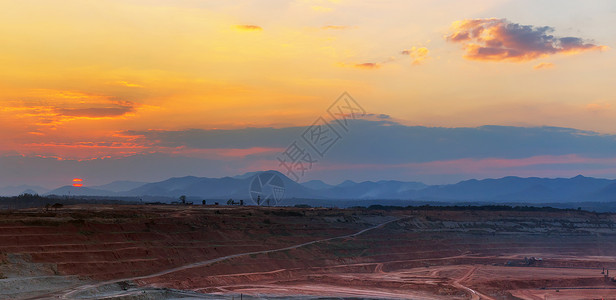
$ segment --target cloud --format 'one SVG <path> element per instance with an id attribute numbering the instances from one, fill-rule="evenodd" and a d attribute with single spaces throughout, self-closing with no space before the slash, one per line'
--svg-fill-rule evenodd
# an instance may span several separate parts
<path id="1" fill-rule="evenodd" d="M 125 81 L 118 81 L 117 84 L 122 86 L 129 87 L 133 87 L 142 88 L 143 86 L 139 84 L 129 82 Z"/>
<path id="2" fill-rule="evenodd" d="M 551 34 L 555 30 L 548 26 L 539 27 L 530 25 L 522 25 L 503 19 L 489 18 L 491 19 L 470 19 L 454 22 L 451 27 L 451 33 L 445 37 L 450 42 L 462 44 L 465 51 L 465 58 L 471 60 L 498 61 L 509 61 L 516 62 L 532 60 L 560 53 L 565 54 L 575 54 L 587 51 L 607 50 L 606 46 L 597 45 L 578 37 L 557 37 Z"/>
<path id="3" fill-rule="evenodd" d="M 591 103 L 586 105 L 586 110 L 587 110 L 594 113 L 606 111 L 611 109 L 611 104 L 609 103 L 604 102 L 602 103 Z"/>
<path id="4" fill-rule="evenodd" d="M 389 123 L 393 125 L 395 124 L 399 124 L 400 120 L 396 119 L 391 116 L 387 114 L 382 114 L 366 113 L 362 118 L 362 120 L 379 122 L 379 124 L 386 125 Z"/>
<path id="5" fill-rule="evenodd" d="M 348 135 L 328 153 L 327 158 L 335 162 L 356 163 L 400 163 L 423 162 L 469 158 L 475 159 L 490 158 L 520 158 L 545 155 L 563 155 L 576 154 L 595 157 L 613 157 L 616 146 L 616 135 L 604 135 L 593 132 L 557 127 L 530 127 L 488 126 L 464 128 L 453 128 L 410 126 L 403 125 L 394 121 L 387 115 L 369 115 L 372 120 L 354 120 Z M 123 134 L 142 140 L 141 143 L 156 147 L 203 149 L 228 149 L 277 148 L 286 147 L 304 131 L 307 127 L 288 127 L 286 128 L 250 128 L 226 130 L 204 130 L 196 129 L 176 131 L 149 130 L 145 131 L 128 131 Z"/>
<path id="6" fill-rule="evenodd" d="M 62 124 L 69 121 L 80 119 L 98 119 L 123 118 L 135 113 L 139 105 L 131 101 L 127 101 L 119 100 L 117 96 L 100 95 L 71 91 L 41 89 L 30 91 L 18 100 L 6 101 L 0 109 L 0 113 L 9 114 L 20 122 L 27 125 L 26 132 L 40 135 L 45 134 L 40 129 L 56 129 Z"/>
<path id="7" fill-rule="evenodd" d="M 368 62 L 366 63 L 361 63 L 353 65 L 356 68 L 368 70 L 371 70 L 380 68 L 380 66 L 378 63 Z"/>
<path id="8" fill-rule="evenodd" d="M 125 115 L 134 111 L 134 107 L 132 103 L 128 102 L 123 102 L 114 104 L 108 107 L 98 107 L 76 108 L 56 108 L 55 110 L 58 115 L 72 117 L 104 118 L 107 117 L 116 117 Z"/>
<path id="9" fill-rule="evenodd" d="M 375 180 L 386 178 L 407 178 L 411 175 L 420 180 L 427 178 L 464 178 L 514 175 L 535 176 L 552 176 L 584 174 L 604 174 L 616 176 L 616 135 L 607 135 L 567 128 L 543 127 L 486 126 L 470 128 L 453 128 L 408 126 L 393 122 L 389 116 L 376 114 L 373 121 L 357 120 L 351 124 L 350 130 L 326 154 L 310 174 L 334 180 L 360 178 Z M 76 175 L 107 181 L 129 178 L 133 180 L 147 180 L 189 175 L 210 176 L 234 175 L 254 166 L 278 167 L 276 157 L 294 141 L 298 140 L 307 127 L 288 127 L 284 128 L 250 128 L 223 130 L 207 130 L 197 129 L 172 131 L 154 130 L 122 132 L 107 142 L 72 142 L 38 145 L 38 149 L 48 149 L 50 154 L 4 157 L 0 156 L 0 177 L 8 183 L 28 181 L 48 182 L 64 177 L 71 179 Z M 59 147 L 80 152 L 87 148 L 89 153 L 98 153 L 105 149 L 122 154 L 103 159 L 56 159 L 50 151 Z"/>
<path id="10" fill-rule="evenodd" d="M 410 56 L 413 60 L 412 65 L 417 65 L 421 64 L 425 61 L 430 58 L 429 55 L 429 50 L 425 47 L 417 47 L 413 46 L 412 48 L 407 50 L 403 50 L 401 53 L 404 55 L 406 55 Z"/>
<path id="11" fill-rule="evenodd" d="M 135 104 L 129 101 L 109 101 L 105 103 L 81 103 L 74 105 L 52 104 L 52 103 L 37 105 L 26 105 L 14 108 L 15 110 L 20 112 L 22 116 L 35 117 L 40 117 L 54 123 L 66 121 L 66 119 L 79 118 L 100 118 L 119 117 L 135 111 Z"/>
<path id="12" fill-rule="evenodd" d="M 542 69 L 547 69 L 555 67 L 553 63 L 548 63 L 542 62 L 544 63 L 540 63 L 534 66 L 533 69 L 537 70 Z"/>
<path id="13" fill-rule="evenodd" d="M 263 29 L 263 28 L 257 25 L 236 25 L 235 28 L 241 31 L 262 31 Z"/>
<path id="14" fill-rule="evenodd" d="M 280 129 L 272 128 L 217 129 L 207 130 L 196 129 L 192 129 L 176 131 L 154 130 L 138 131 L 125 131 L 120 134 L 145 145 L 159 149 L 158 147 L 171 148 L 213 149 L 239 149 L 262 148 L 271 148 L 286 147 L 288 142 L 295 138 L 303 127 L 289 127 Z"/>

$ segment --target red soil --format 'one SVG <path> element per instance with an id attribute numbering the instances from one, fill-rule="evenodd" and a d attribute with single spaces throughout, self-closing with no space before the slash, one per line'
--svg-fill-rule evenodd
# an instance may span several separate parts
<path id="1" fill-rule="evenodd" d="M 601 267 L 616 269 L 614 215 L 579 212 L 401 211 L 392 212 L 357 210 L 254 208 L 117 206 L 75 206 L 51 213 L 20 211 L 4 215 L 0 225 L 0 254 L 14 253 L 29 256 L 33 262 L 56 264 L 59 274 L 78 275 L 98 280 L 120 279 L 143 276 L 135 281 L 144 286 L 167 287 L 210 293 L 239 293 L 250 294 L 356 296 L 393 298 L 492 299 L 512 298 L 533 299 L 566 291 L 555 295 L 602 295 L 616 286 L 601 275 Z M 282 248 L 307 242 L 354 233 L 396 217 L 400 220 L 354 237 L 325 241 L 293 249 L 262 254 L 245 255 L 157 276 L 146 276 L 177 267 L 235 254 Z M 524 264 L 524 257 L 543 258 L 528 265 Z M 563 288 L 585 288 L 578 291 Z"/>
<path id="2" fill-rule="evenodd" d="M 0 253 L 14 253 L 30 256 L 33 262 L 57 264 L 59 273 L 81 275 L 100 280 L 145 275 L 187 264 L 231 254 L 281 247 L 332 235 L 340 235 L 353 232 L 353 226 L 348 226 L 343 223 L 331 225 L 322 219 L 315 218 L 310 228 L 296 223 L 289 218 L 277 216 L 268 211 L 254 211 L 250 209 L 192 208 L 164 207 L 160 208 L 123 206 L 120 210 L 104 207 L 77 206 L 54 212 L 41 214 L 29 211 L 16 212 L 6 216 L 0 224 Z"/>

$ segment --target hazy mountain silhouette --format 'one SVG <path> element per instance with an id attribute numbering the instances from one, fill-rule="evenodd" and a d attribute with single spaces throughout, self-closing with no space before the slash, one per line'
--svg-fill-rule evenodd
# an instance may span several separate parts
<path id="1" fill-rule="evenodd" d="M 129 181 L 116 181 L 103 185 L 90 187 L 90 188 L 95 189 L 108 191 L 115 192 L 123 192 L 131 190 L 147 184 L 147 182 Z"/>
<path id="2" fill-rule="evenodd" d="M 256 175 L 257 175 L 264 171 L 256 171 L 254 172 L 248 172 L 244 174 L 233 176 L 233 178 L 240 179 L 244 179 L 251 178 Z"/>
<path id="3" fill-rule="evenodd" d="M 335 187 L 334 185 L 330 185 L 320 180 L 311 180 L 300 184 L 308 188 L 316 190 L 320 190 L 327 189 Z"/>
<path id="4" fill-rule="evenodd" d="M 346 180 L 344 181 L 338 185 L 336 186 L 342 188 L 352 187 L 356 185 L 357 183 L 351 180 Z"/>
<path id="5" fill-rule="evenodd" d="M 146 184 L 126 192 L 119 194 L 127 196 L 159 196 L 178 197 L 182 195 L 207 199 L 224 199 L 228 198 L 249 200 L 250 196 L 250 184 L 254 177 L 263 172 L 251 172 L 250 175 L 242 176 L 217 178 L 197 177 L 192 176 L 177 178 L 173 178 L 159 182 Z M 272 172 L 280 177 L 284 183 L 285 193 L 285 198 L 312 198 L 320 196 L 315 191 L 299 184 L 277 171 L 264 171 L 267 172 Z"/>
<path id="6" fill-rule="evenodd" d="M 44 194 L 45 195 L 49 195 L 66 196 L 64 195 L 73 196 L 116 196 L 116 193 L 112 192 L 113 191 L 102 190 L 85 187 L 64 186 L 59 188 L 55 189 Z"/>
<path id="7" fill-rule="evenodd" d="M 19 195 L 24 193 L 37 194 L 43 194 L 50 190 L 39 186 L 25 185 L 20 185 L 18 186 L 9 186 L 1 188 L 0 189 L 0 196 L 14 196 Z"/>
<path id="8" fill-rule="evenodd" d="M 616 201 L 616 180 L 601 179 L 581 176 L 570 178 L 539 178 L 535 177 L 525 178 L 511 176 L 497 179 L 467 180 L 454 184 L 429 186 L 419 182 L 387 181 L 367 181 L 358 183 L 348 180 L 336 185 L 330 185 L 319 180 L 314 180 L 299 184 L 278 171 L 263 171 L 273 173 L 281 178 L 285 189 L 284 198 L 316 199 L 329 201 L 344 200 L 409 200 L 429 202 L 452 202 L 527 203 L 563 203 Z M 191 198 L 210 199 L 229 199 L 250 201 L 251 181 L 262 172 L 251 172 L 233 177 L 213 178 L 189 176 L 172 178 L 158 182 L 142 184 L 138 182 L 120 181 L 96 187 L 78 187 L 66 186 L 46 193 L 60 195 L 107 196 L 154 197 L 178 198 L 181 194 Z M 133 188 L 122 192 L 123 188 Z"/>
<path id="9" fill-rule="evenodd" d="M 539 178 L 535 177 L 523 178 L 511 176 L 498 179 L 469 180 L 450 185 L 431 186 L 410 194 L 410 198 L 426 200 L 430 199 L 444 201 L 474 201 L 497 202 L 560 202 L 593 201 L 598 199 L 592 195 L 616 181 L 586 177 L 579 175 L 572 178 Z"/>
<path id="10" fill-rule="evenodd" d="M 591 194 L 589 198 L 593 199 L 596 201 L 606 202 L 611 201 L 616 201 L 616 182 L 614 182 Z"/>
<path id="11" fill-rule="evenodd" d="M 174 177 L 163 181 L 145 184 L 141 186 L 122 193 L 123 194 L 131 196 L 149 195 L 154 196 L 177 196 L 191 194 L 186 190 L 193 185 L 201 181 L 209 179 L 210 178 L 201 178 L 193 176 L 187 176 L 185 177 Z"/>
<path id="12" fill-rule="evenodd" d="M 409 199 L 409 194 L 410 192 L 426 188 L 427 185 L 417 182 L 385 181 L 380 181 L 376 182 L 368 181 L 357 183 L 350 181 L 345 181 L 339 185 L 322 191 L 322 195 L 328 198 L 337 199 Z"/>

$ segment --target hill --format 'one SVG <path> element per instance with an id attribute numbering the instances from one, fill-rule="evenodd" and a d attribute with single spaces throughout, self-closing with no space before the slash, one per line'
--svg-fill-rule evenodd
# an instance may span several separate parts
<path id="1" fill-rule="evenodd" d="M 403 204 L 407 201 L 434 203 L 438 202 L 457 203 L 520 203 L 524 204 L 606 202 L 616 201 L 616 180 L 587 177 L 580 175 L 570 178 L 544 178 L 532 177 L 526 178 L 511 176 L 495 179 L 473 179 L 445 185 L 428 185 L 418 182 L 409 182 L 389 180 L 356 182 L 347 180 L 337 185 L 331 185 L 319 180 L 314 180 L 299 184 L 278 171 L 252 172 L 232 177 L 213 178 L 189 176 L 172 178 L 157 182 L 147 183 L 131 181 L 118 181 L 95 187 L 77 187 L 65 186 L 46 193 L 46 194 L 115 197 L 140 197 L 146 199 L 160 199 L 170 201 L 184 195 L 193 200 L 210 199 L 226 200 L 230 199 L 250 201 L 253 180 L 263 174 L 271 174 L 279 178 L 284 191 L 284 199 L 303 199 L 328 205 L 338 205 L 345 199 L 345 206 L 378 204 L 378 201 L 395 200 Z"/>

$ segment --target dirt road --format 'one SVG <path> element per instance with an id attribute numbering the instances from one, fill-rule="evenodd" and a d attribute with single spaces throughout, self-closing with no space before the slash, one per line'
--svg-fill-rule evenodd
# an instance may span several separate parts
<path id="1" fill-rule="evenodd" d="M 332 240 L 352 238 L 378 228 L 380 228 L 390 223 L 395 222 L 409 217 L 399 217 L 362 230 L 352 234 L 316 240 L 295 245 L 282 248 L 268 250 L 248 252 L 225 256 L 214 259 L 207 260 L 186 265 L 170 269 L 149 275 L 112 280 L 93 284 L 89 284 L 76 287 L 63 291 L 38 297 L 30 298 L 31 299 L 47 299 L 51 298 L 70 299 L 75 299 L 78 294 L 107 285 L 115 284 L 121 282 L 135 281 L 145 279 L 161 276 L 180 271 L 204 266 L 234 258 L 252 255 L 265 254 L 282 251 L 290 250 L 318 243 L 330 241 Z M 101 296 L 92 296 L 98 298 Z"/>
<path id="2" fill-rule="evenodd" d="M 453 281 L 452 285 L 459 288 L 469 291 L 472 300 L 479 300 L 484 299 L 491 300 L 495 300 L 494 298 L 490 297 L 479 292 L 462 284 L 462 282 L 463 282 L 469 279 L 472 275 L 478 268 L 477 266 L 472 266 L 463 276 Z"/>

